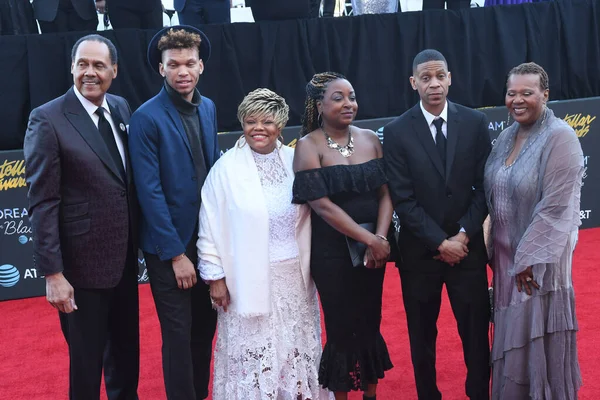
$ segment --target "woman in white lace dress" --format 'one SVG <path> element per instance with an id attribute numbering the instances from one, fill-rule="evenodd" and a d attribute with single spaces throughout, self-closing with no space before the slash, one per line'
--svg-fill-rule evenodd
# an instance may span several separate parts
<path id="1" fill-rule="evenodd" d="M 214 358 L 213 400 L 281 400 L 326 399 L 329 394 L 318 385 L 318 368 L 321 351 L 320 315 L 315 287 L 310 275 L 310 211 L 308 207 L 291 204 L 294 175 L 292 170 L 293 150 L 277 140 L 288 119 L 289 108 L 282 97 L 267 89 L 257 89 L 246 96 L 237 111 L 245 135 L 212 168 L 203 187 L 198 246 L 200 276 L 209 283 L 213 304 L 218 310 L 218 335 Z"/>

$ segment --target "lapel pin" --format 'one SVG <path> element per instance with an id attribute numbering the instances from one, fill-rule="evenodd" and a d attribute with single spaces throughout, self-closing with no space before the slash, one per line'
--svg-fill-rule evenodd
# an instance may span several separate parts
<path id="1" fill-rule="evenodd" d="M 120 122 L 119 127 L 121 130 L 121 131 L 125 132 L 126 130 L 126 128 L 124 124 L 122 122 L 121 124 Z"/>

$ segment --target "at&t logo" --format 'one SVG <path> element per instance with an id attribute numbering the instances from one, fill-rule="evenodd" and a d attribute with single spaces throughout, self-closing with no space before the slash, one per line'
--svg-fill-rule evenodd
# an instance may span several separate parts
<path id="1" fill-rule="evenodd" d="M 20 274 L 18 270 L 12 265 L 8 264 L 0 265 L 0 286 L 7 288 L 14 286 L 19 282 L 20 278 Z"/>

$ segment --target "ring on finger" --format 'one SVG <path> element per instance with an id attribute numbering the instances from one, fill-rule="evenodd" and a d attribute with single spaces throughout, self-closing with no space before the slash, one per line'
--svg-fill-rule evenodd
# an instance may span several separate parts
<path id="1" fill-rule="evenodd" d="M 532 278 L 531 277 L 527 277 L 526 280 L 526 282 L 531 282 L 532 280 Z"/>

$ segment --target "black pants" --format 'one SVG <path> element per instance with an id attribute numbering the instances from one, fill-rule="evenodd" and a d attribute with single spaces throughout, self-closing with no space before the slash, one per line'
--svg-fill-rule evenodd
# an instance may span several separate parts
<path id="1" fill-rule="evenodd" d="M 231 23 L 230 10 L 230 0 L 187 0 L 186 4 L 183 10 L 178 13 L 180 24 L 198 27 L 207 24 Z"/>
<path id="2" fill-rule="evenodd" d="M 463 345 L 464 359 L 467 367 L 466 394 L 472 400 L 489 399 L 489 380 L 490 376 L 489 359 L 490 351 L 488 333 L 490 316 L 487 277 L 485 268 L 466 269 L 459 266 L 452 266 L 436 261 L 431 261 L 432 268 L 428 269 L 426 265 L 419 269 L 401 269 L 400 273 L 404 304 L 407 317 L 411 354 L 419 400 L 438 400 L 443 398 L 437 387 L 435 366 L 436 356 L 437 320 L 440 312 L 442 287 L 445 283 L 453 313 L 457 322 L 459 334 Z"/>
<path id="3" fill-rule="evenodd" d="M 127 266 L 122 278 L 116 287 L 109 289 L 90 289 L 74 288 L 74 300 L 79 309 L 69 314 L 59 313 L 61 327 L 69 348 L 70 363 L 69 376 L 69 399 L 74 400 L 94 400 L 100 398 L 101 375 L 104 365 L 108 400 L 136 400 L 139 374 L 139 309 L 137 272 L 130 261 Z"/>
<path id="4" fill-rule="evenodd" d="M 423 0 L 423 10 L 432 9 L 444 9 L 444 5 L 446 2 L 448 10 L 457 10 L 463 8 L 469 8 L 471 1 L 469 0 Z"/>
<path id="5" fill-rule="evenodd" d="M 252 0 L 252 9 L 253 17 L 256 22 L 272 20 L 279 20 L 300 19 L 310 17 L 311 9 L 311 4 L 309 0 Z"/>
<path id="6" fill-rule="evenodd" d="M 160 323 L 163 343 L 162 352 L 163 369 L 167 400 L 195 400 L 207 398 L 210 373 L 210 364 L 212 352 L 212 343 L 216 327 L 217 314 L 211 305 L 208 287 L 197 274 L 198 283 L 192 288 L 185 290 L 178 288 L 171 261 L 161 261 L 156 255 L 144 253 L 151 287 Z M 195 266 L 197 262 L 196 241 L 192 240 L 185 251 L 187 256 Z"/>
<path id="7" fill-rule="evenodd" d="M 149 12 L 142 13 L 138 11 L 132 10 L 114 5 L 111 4 L 108 10 L 111 24 L 114 29 L 125 29 L 129 28 L 134 29 L 158 29 L 163 27 L 163 15 L 161 7 L 156 7 L 156 9 Z"/>
<path id="8" fill-rule="evenodd" d="M 96 31 L 98 24 L 97 16 L 89 20 L 85 20 L 81 18 L 73 7 L 70 0 L 60 0 L 59 5 L 55 19 L 52 21 L 38 21 L 42 33 L 50 33 L 76 31 Z"/>

